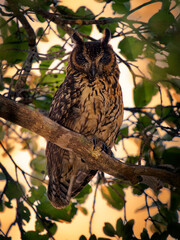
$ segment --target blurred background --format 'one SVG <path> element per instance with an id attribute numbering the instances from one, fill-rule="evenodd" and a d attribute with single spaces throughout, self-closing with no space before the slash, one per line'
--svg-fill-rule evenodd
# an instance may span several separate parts
<path id="1" fill-rule="evenodd" d="M 132 1 L 100 1 L 91 0 L 87 1 L 79 0 L 75 1 L 66 0 L 55 3 L 53 7 L 45 1 L 39 1 L 39 5 L 47 11 L 47 6 L 51 6 L 51 13 L 56 8 L 66 21 L 76 12 L 87 20 L 91 19 L 92 12 L 95 19 L 110 19 L 109 23 L 104 25 L 85 25 L 81 26 L 66 24 L 78 31 L 95 39 L 101 38 L 103 29 L 108 26 L 112 33 L 111 44 L 114 50 L 121 58 L 119 65 L 121 74 L 119 81 L 122 88 L 125 111 L 122 133 L 113 151 L 116 158 L 128 163 L 149 165 L 172 164 L 172 167 L 177 167 L 179 155 L 179 138 L 178 134 L 179 120 L 179 96 L 178 69 L 176 62 L 180 59 L 173 53 L 179 51 L 176 45 L 179 38 L 179 33 L 172 39 L 172 35 L 179 31 L 177 23 L 179 10 L 177 1 L 146 1 L 142 0 Z M 109 225 L 104 226 L 108 222 L 117 230 L 117 221 L 120 217 L 124 224 L 134 218 L 133 232 L 137 239 L 144 239 L 142 233 L 144 227 L 151 237 L 156 231 L 159 235 L 168 229 L 168 215 L 175 223 L 172 229 L 168 230 L 167 239 L 176 239 L 176 230 L 174 226 L 178 227 L 179 190 L 164 184 L 164 188 L 153 190 L 142 184 L 134 188 L 105 174 L 104 178 L 100 176 L 93 179 L 84 191 L 77 199 L 72 200 L 72 205 L 65 210 L 58 213 L 53 209 L 50 217 L 51 208 L 45 214 L 42 209 L 50 206 L 43 203 L 47 185 L 45 150 L 46 140 L 20 127 L 0 119 L 1 134 L 0 161 L 15 182 L 8 185 L 7 176 L 1 166 L 0 185 L 1 196 L 0 217 L 0 225 L 2 236 L 9 237 L 13 240 L 21 239 L 22 233 L 17 218 L 17 208 L 21 208 L 20 212 L 23 229 L 26 233 L 34 231 L 35 237 L 30 239 L 47 239 L 46 233 L 48 228 L 54 239 L 78 239 L 83 234 L 88 239 L 93 233 L 98 237 L 102 237 L 110 239 L 121 239 L 120 235 L 115 234 Z M 25 74 L 24 69 L 27 58 L 19 55 L 13 51 L 22 46 L 17 44 L 10 56 L 2 51 L 13 43 L 7 37 L 14 37 L 12 29 L 16 24 L 24 39 L 24 33 L 21 29 L 22 23 L 15 19 L 11 22 L 10 10 L 5 7 L 8 3 L 11 9 L 11 1 L 1 3 L 1 63 L 1 93 L 13 99 L 14 92 L 19 93 L 15 96 L 16 101 L 27 105 L 46 114 L 49 108 L 53 94 L 64 78 L 67 64 L 68 54 L 72 49 L 73 45 L 67 33 L 50 20 L 45 21 L 40 14 L 35 14 L 29 10 L 30 6 L 23 0 L 18 3 L 19 11 L 24 10 L 27 18 L 37 37 L 37 49 L 42 59 L 33 61 L 27 80 L 24 92 L 18 89 L 18 79 L 21 74 Z M 21 185 L 25 198 L 18 192 L 17 183 Z M 9 24 L 9 29 L 5 29 L 4 20 Z M 26 49 L 27 38 L 24 44 L 21 49 Z M 165 106 L 164 111 L 156 106 Z M 65 9 L 56 7 L 65 5 Z M 38 213 L 43 221 L 38 220 Z M 28 205 L 27 199 L 33 203 Z M 152 128 L 142 131 L 152 125 Z M 29 239 L 27 234 L 23 239 Z M 172 16 L 165 16 L 166 12 Z M 47 223 L 46 228 L 42 223 Z M 134 109 L 135 113 L 128 109 Z M 163 118 L 161 122 L 156 121 Z M 114 185 L 116 191 L 112 190 Z M 117 18 L 115 22 L 111 20 Z M 21 206 L 22 198 L 24 202 Z M 4 233 L 8 232 L 8 236 Z"/>

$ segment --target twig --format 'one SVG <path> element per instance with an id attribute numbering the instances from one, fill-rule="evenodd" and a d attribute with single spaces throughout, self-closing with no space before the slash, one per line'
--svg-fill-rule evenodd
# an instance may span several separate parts
<path id="1" fill-rule="evenodd" d="M 13 163 L 15 165 L 15 169 L 19 169 L 22 173 L 24 177 L 25 175 L 25 174 L 31 177 L 32 178 L 33 178 L 46 184 L 47 183 L 43 180 L 31 175 L 32 174 L 30 174 L 26 172 L 18 166 L 12 157 L 4 146 L 0 140 L 0 145 L 1 145 L 3 149 L 9 157 L 10 159 Z M 16 175 L 17 177 L 17 172 Z M 29 187 L 29 184 L 28 185 Z"/>
<path id="2" fill-rule="evenodd" d="M 89 225 L 89 232 L 91 236 L 92 234 L 92 223 L 95 212 L 96 197 L 98 188 L 100 181 L 101 177 L 100 179 L 99 172 L 98 174 L 97 180 L 94 196 L 93 205 L 92 209 L 93 207 L 93 210 L 91 214 Z"/>

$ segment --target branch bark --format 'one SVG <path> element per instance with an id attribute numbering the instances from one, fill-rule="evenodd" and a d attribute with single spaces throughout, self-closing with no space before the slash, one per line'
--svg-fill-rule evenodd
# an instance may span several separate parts
<path id="1" fill-rule="evenodd" d="M 165 183 L 167 183 L 180 188 L 180 174 L 175 172 L 159 168 L 142 166 L 132 165 L 126 164 L 112 157 L 111 157 L 101 150 L 101 148 L 97 146 L 94 151 L 94 146 L 92 142 L 82 135 L 65 128 L 48 118 L 39 113 L 28 108 L 4 97 L 0 94 L 0 117 L 19 125 L 43 137 L 57 145 L 62 148 L 74 152 L 85 160 L 88 165 L 93 169 L 97 169 L 101 171 L 105 172 L 117 178 L 122 178 L 122 176 L 133 184 L 138 183 L 140 176 L 152 176 L 158 178 Z"/>

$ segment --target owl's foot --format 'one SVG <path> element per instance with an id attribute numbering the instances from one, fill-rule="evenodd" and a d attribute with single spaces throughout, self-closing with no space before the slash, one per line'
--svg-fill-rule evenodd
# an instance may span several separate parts
<path id="1" fill-rule="evenodd" d="M 93 143 L 94 145 L 93 150 L 95 150 L 96 146 L 99 146 L 101 149 L 103 151 L 107 154 L 111 156 L 113 156 L 113 154 L 110 147 L 106 146 L 104 142 L 96 139 L 97 138 L 93 137 Z"/>

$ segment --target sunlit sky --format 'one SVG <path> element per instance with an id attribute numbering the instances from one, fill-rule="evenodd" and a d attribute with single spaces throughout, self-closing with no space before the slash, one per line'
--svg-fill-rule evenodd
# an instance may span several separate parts
<path id="1" fill-rule="evenodd" d="M 78 211 L 78 214 L 74 218 L 71 224 L 61 223 L 63 224 L 58 224 L 58 230 L 55 236 L 55 239 L 67 240 L 78 239 L 82 233 L 88 237 L 90 216 L 92 209 L 94 193 L 94 187 L 93 190 L 84 206 L 88 209 L 88 216 L 85 216 L 82 212 Z M 98 191 L 97 195 L 95 213 L 92 226 L 92 232 L 95 233 L 99 238 L 104 236 L 102 229 L 104 222 L 109 222 L 115 226 L 116 220 L 120 217 L 124 218 L 124 212 L 113 209 L 107 205 L 106 201 L 102 199 L 100 191 Z M 145 220 L 148 216 L 146 211 L 136 212 L 136 210 L 142 206 L 145 200 L 140 197 L 132 195 L 130 187 L 126 190 L 127 211 L 126 216 L 128 220 L 135 218 L 135 234 L 139 235 L 145 225 Z M 125 66 L 121 64 L 120 67 L 121 74 L 120 78 L 120 82 L 123 92 L 124 105 L 129 107 L 133 106 L 132 90 L 133 86 L 131 75 Z M 70 0 L 62 0 L 61 4 L 69 7 L 76 11 L 79 6 L 85 6 L 92 10 L 95 14 L 99 13 L 104 5 L 104 3 L 100 4 L 92 0 L 78 0 L 74 1 Z M 26 152 L 21 150 L 21 146 L 17 144 L 12 152 L 12 155 L 17 164 L 22 167 L 26 171 L 31 172 L 28 160 L 30 160 L 30 155 Z M 2 213 L 0 215 L 0 221 L 5 232 L 14 216 L 11 209 L 7 209 Z M 60 41 L 55 34 L 48 35 L 49 43 L 45 42 L 40 43 L 38 47 L 39 52 L 44 53 L 49 49 L 50 45 L 55 45 Z M 143 19 L 148 20 L 151 15 L 160 5 L 157 3 L 152 5 L 152 9 L 143 8 L 142 10 L 138 12 L 137 19 L 142 18 L 141 13 L 143 13 Z M 2 159 L 3 164 L 6 164 L 10 170 L 10 174 L 14 175 L 14 166 L 7 156 Z M 10 236 L 11 234 L 13 240 L 18 240 L 20 237 L 17 227 L 13 227 Z M 169 194 L 167 190 L 164 190 L 160 197 L 161 200 L 166 202 L 169 198 Z M 33 230 L 34 226 L 34 213 L 32 213 L 30 224 L 29 223 L 25 229 Z M 101 35 L 94 26 L 93 28 L 92 36 L 98 40 L 101 36 Z M 112 16 L 112 10 L 109 4 L 102 16 Z M 117 46 L 119 39 L 113 39 L 111 43 L 115 51 L 118 52 Z M 129 148 L 134 154 L 137 150 L 137 146 L 135 142 L 132 142 L 132 144 Z M 40 147 L 45 148 L 46 143 L 44 139 L 39 138 Z M 140 3 L 145 2 L 141 0 L 131 1 L 134 8 Z M 116 153 L 117 157 L 122 151 L 121 145 Z M 31 24 L 37 28 L 36 23 Z M 92 181 L 92 186 L 94 185 Z"/>

